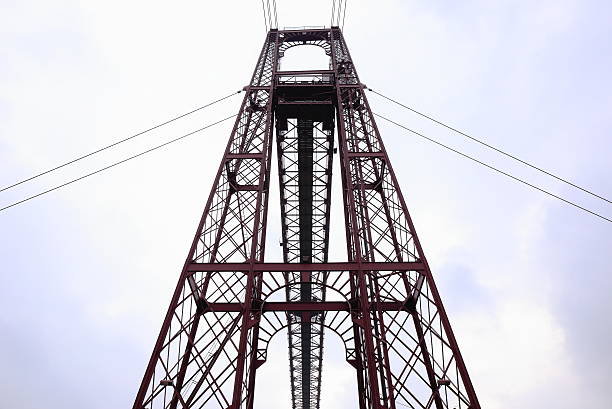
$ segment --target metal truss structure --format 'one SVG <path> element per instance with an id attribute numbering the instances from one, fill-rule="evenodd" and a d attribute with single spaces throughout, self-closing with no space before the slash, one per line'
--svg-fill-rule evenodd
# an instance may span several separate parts
<path id="1" fill-rule="evenodd" d="M 322 29 L 270 30 L 244 98 L 207 203 L 135 401 L 134 409 L 172 408 L 253 409 L 257 368 L 266 362 L 269 342 L 278 331 L 288 333 L 292 409 L 319 409 L 324 333 L 340 337 L 344 345 L 347 363 L 355 370 L 357 388 L 355 402 L 359 409 L 434 408 L 480 408 L 465 365 L 364 92 L 340 28 Z M 274 128 L 276 133 L 282 226 L 283 263 L 264 262 L 264 256 Z M 347 249 L 347 262 L 328 262 L 332 161 L 338 148 Z M 303 71 L 279 71 L 279 62 L 287 48 L 305 44 L 320 46 L 330 58 L 329 70 Z M 337 149 L 333 139 L 337 128 Z"/>

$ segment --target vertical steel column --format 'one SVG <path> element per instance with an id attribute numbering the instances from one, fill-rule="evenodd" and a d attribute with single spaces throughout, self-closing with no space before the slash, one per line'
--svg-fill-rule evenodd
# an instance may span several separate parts
<path id="1" fill-rule="evenodd" d="M 355 76 L 354 81 L 348 78 L 349 73 L 346 64 L 351 62 L 344 57 L 342 39 L 339 30 L 331 29 L 332 64 L 335 74 L 338 123 L 338 136 L 339 142 L 344 204 L 347 211 L 345 223 L 346 229 L 349 261 L 360 263 L 369 260 L 363 258 L 363 250 L 358 229 L 359 217 L 357 211 L 354 196 L 350 193 L 353 189 L 352 182 L 349 178 L 350 172 L 347 137 L 350 131 L 345 128 L 350 124 L 346 116 L 342 92 L 342 88 L 354 82 L 353 86 L 360 86 Z M 371 322 L 369 318 L 370 308 L 365 280 L 365 272 L 361 268 L 353 273 L 353 296 L 357 304 L 357 315 L 353 317 L 355 337 L 359 342 L 360 346 L 361 376 L 365 380 L 364 386 L 368 389 L 363 391 L 367 407 L 373 409 L 380 409 L 380 393 L 378 376 L 376 372 L 376 361 Z M 360 378 L 357 383 L 361 383 Z"/>

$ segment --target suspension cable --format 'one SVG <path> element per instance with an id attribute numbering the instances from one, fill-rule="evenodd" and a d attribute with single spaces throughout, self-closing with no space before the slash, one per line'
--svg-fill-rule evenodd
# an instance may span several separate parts
<path id="1" fill-rule="evenodd" d="M 265 1 L 263 0 L 261 0 L 262 6 L 263 15 L 264 19 L 265 29 L 266 33 L 268 33 L 268 25 L 267 21 L 265 5 Z"/>
<path id="2" fill-rule="evenodd" d="M 442 147 L 466 158 L 490 169 L 514 180 L 519 182 L 559 200 L 609 222 L 612 222 L 612 220 L 586 208 L 552 193 L 515 176 L 514 176 L 464 153 L 457 150 L 429 137 L 381 115 L 374 112 L 374 115 L 418 136 L 436 144 Z"/>
<path id="3" fill-rule="evenodd" d="M 336 0 L 333 0 L 332 5 L 332 10 L 331 15 L 330 26 L 333 26 L 334 21 L 334 17 L 336 5 Z"/>
<path id="4" fill-rule="evenodd" d="M 341 11 L 342 5 L 342 1 L 344 0 L 338 0 L 337 2 L 337 6 L 336 8 L 332 10 L 332 26 L 339 26 L 339 16 Z"/>
<path id="5" fill-rule="evenodd" d="M 10 204 L 4 207 L 0 208 L 0 212 L 46 194 L 64 187 L 76 182 L 84 179 L 129 161 L 166 146 L 207 129 L 237 116 L 234 114 L 225 118 L 183 135 L 144 151 L 117 162 L 116 162 L 92 172 L 41 192 L 16 202 Z"/>
<path id="6" fill-rule="evenodd" d="M 345 0 L 344 3 L 344 7 L 342 21 L 341 29 L 343 32 L 345 20 L 346 15 L 347 1 L 349 0 Z"/>
<path id="7" fill-rule="evenodd" d="M 270 0 L 266 0 L 267 8 L 267 13 L 269 25 L 269 28 L 272 29 L 273 24 L 271 12 Z"/>
<path id="8" fill-rule="evenodd" d="M 481 140 L 444 123 L 443 122 L 416 110 L 404 104 L 382 94 L 370 88 L 366 88 L 370 91 L 404 108 L 446 128 L 472 140 L 486 147 L 504 155 L 527 166 L 556 179 L 573 187 L 611 204 L 612 202 L 606 198 L 587 189 L 582 187 L 546 170 L 504 151 Z"/>
<path id="9" fill-rule="evenodd" d="M 278 28 L 278 22 L 277 9 L 276 0 L 273 0 L 274 14 L 275 23 L 275 27 Z"/>
<path id="10" fill-rule="evenodd" d="M 241 90 L 238 91 L 206 104 L 197 108 L 168 120 L 138 133 L 98 149 L 61 164 L 49 169 L 0 189 L 0 192 L 7 190 L 52 172 L 69 165 L 118 145 L 161 127 L 177 120 L 185 117 L 229 98 L 241 92 Z"/>

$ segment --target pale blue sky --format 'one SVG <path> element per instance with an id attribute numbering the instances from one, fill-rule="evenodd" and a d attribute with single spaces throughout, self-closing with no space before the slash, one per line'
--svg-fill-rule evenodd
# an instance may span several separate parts
<path id="1" fill-rule="evenodd" d="M 0 214 L 0 408 L 119 408 L 131 405 L 229 133 L 230 123 Z M 611 399 L 612 359 L 607 349 L 612 339 L 611 269 L 608 260 L 612 248 L 611 225 L 500 176 L 387 124 L 378 123 L 441 292 L 482 405 L 487 408 L 607 408 Z M 601 1 L 348 1 L 345 35 L 362 81 L 372 88 L 403 101 L 606 196 L 612 196 L 610 134 L 612 102 L 612 5 Z M 259 1 L 166 3 L 0 0 L 0 182 L 3 186 L 241 88 L 248 80 L 265 34 Z M 87 172 L 223 117 L 238 110 L 239 96 L 182 122 L 60 172 L 0 194 L 0 206 Z M 371 95 L 372 109 L 610 217 L 611 206 L 508 161 Z M 322 409 L 355 407 L 351 368 L 332 354 L 340 348 L 330 336 L 329 362 L 325 364 Z M 283 340 L 277 337 L 274 351 L 261 369 L 256 408 L 287 408 L 288 389 L 277 387 L 277 377 L 288 377 Z M 304 11 L 293 1 L 278 0 L 280 26 L 328 24 L 331 1 L 312 1 Z M 340 197 L 336 198 L 331 258 L 342 259 Z M 278 243 L 278 208 L 272 196 L 268 241 Z M 271 260 L 279 258 L 277 246 L 269 246 Z"/>

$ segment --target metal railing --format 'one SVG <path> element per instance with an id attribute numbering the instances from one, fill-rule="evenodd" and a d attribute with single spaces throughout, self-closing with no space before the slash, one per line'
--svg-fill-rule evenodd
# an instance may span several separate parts
<path id="1" fill-rule="evenodd" d="M 332 73 L 312 73 L 306 74 L 281 74 L 277 75 L 276 80 L 277 85 L 317 85 L 328 84 L 330 85 L 334 83 L 334 77 Z"/>

